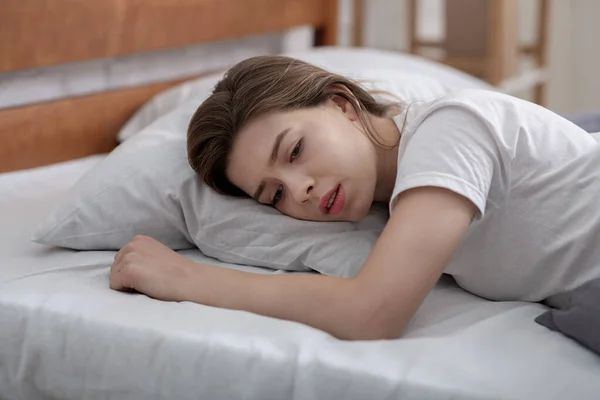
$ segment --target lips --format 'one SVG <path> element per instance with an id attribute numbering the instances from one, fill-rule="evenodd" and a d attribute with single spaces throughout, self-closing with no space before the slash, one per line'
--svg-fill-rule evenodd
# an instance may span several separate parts
<path id="1" fill-rule="evenodd" d="M 335 187 L 322 197 L 320 203 L 320 209 L 323 214 L 329 214 L 334 215 L 339 214 L 342 210 L 344 205 L 344 201 L 345 195 L 341 184 Z"/>

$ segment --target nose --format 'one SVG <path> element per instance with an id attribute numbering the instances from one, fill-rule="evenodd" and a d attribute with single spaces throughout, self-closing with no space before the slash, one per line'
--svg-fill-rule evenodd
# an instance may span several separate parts
<path id="1" fill-rule="evenodd" d="M 297 203 L 302 204 L 306 203 L 310 200 L 314 186 L 314 180 L 309 177 L 306 176 L 302 177 L 297 177 L 290 182 L 289 189 L 292 196 Z"/>

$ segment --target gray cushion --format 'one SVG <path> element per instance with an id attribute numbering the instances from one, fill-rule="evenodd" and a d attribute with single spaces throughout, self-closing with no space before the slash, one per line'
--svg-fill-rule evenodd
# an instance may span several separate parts
<path id="1" fill-rule="evenodd" d="M 551 301 L 552 305 L 557 307 L 548 311 L 537 317 L 535 321 L 551 330 L 559 332 L 572 339 L 589 349 L 600 355 L 600 279 L 594 279 L 572 291 L 555 297 Z"/>

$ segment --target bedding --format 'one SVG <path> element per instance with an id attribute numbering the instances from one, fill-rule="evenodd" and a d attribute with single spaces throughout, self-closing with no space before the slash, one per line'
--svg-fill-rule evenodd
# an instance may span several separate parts
<path id="1" fill-rule="evenodd" d="M 156 301 L 143 295 L 113 291 L 108 288 L 108 274 L 115 251 L 76 251 L 45 246 L 29 242 L 30 234 L 41 219 L 64 198 L 74 182 L 103 160 L 102 155 L 54 166 L 0 175 L 0 314 L 0 399 L 194 399 L 198 398 L 289 399 L 468 399 L 597 399 L 600 392 L 600 358 L 570 340 L 535 323 L 533 319 L 548 309 L 544 305 L 513 302 L 490 302 L 464 292 L 444 276 L 415 315 L 403 339 L 367 342 L 340 341 L 321 331 L 300 324 L 237 311 L 217 309 L 187 302 L 175 303 Z M 206 257 L 197 250 L 184 250 L 180 253 L 197 261 L 262 273 L 284 272 L 227 264 Z"/>

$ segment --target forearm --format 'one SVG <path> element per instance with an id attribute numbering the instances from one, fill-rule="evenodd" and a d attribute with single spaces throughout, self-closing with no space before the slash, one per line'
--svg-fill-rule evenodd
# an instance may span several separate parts
<path id="1" fill-rule="evenodd" d="M 210 266 L 208 270 L 201 271 L 190 281 L 188 298 L 192 301 L 216 307 L 243 310 L 267 316 L 299 322 L 325 331 L 339 338 L 348 339 L 366 338 L 362 316 L 366 314 L 360 308 L 367 305 L 361 301 L 355 281 L 351 279 L 312 274 L 280 274 L 270 275 L 249 273 Z M 208 271 L 210 278 L 205 275 Z"/>

